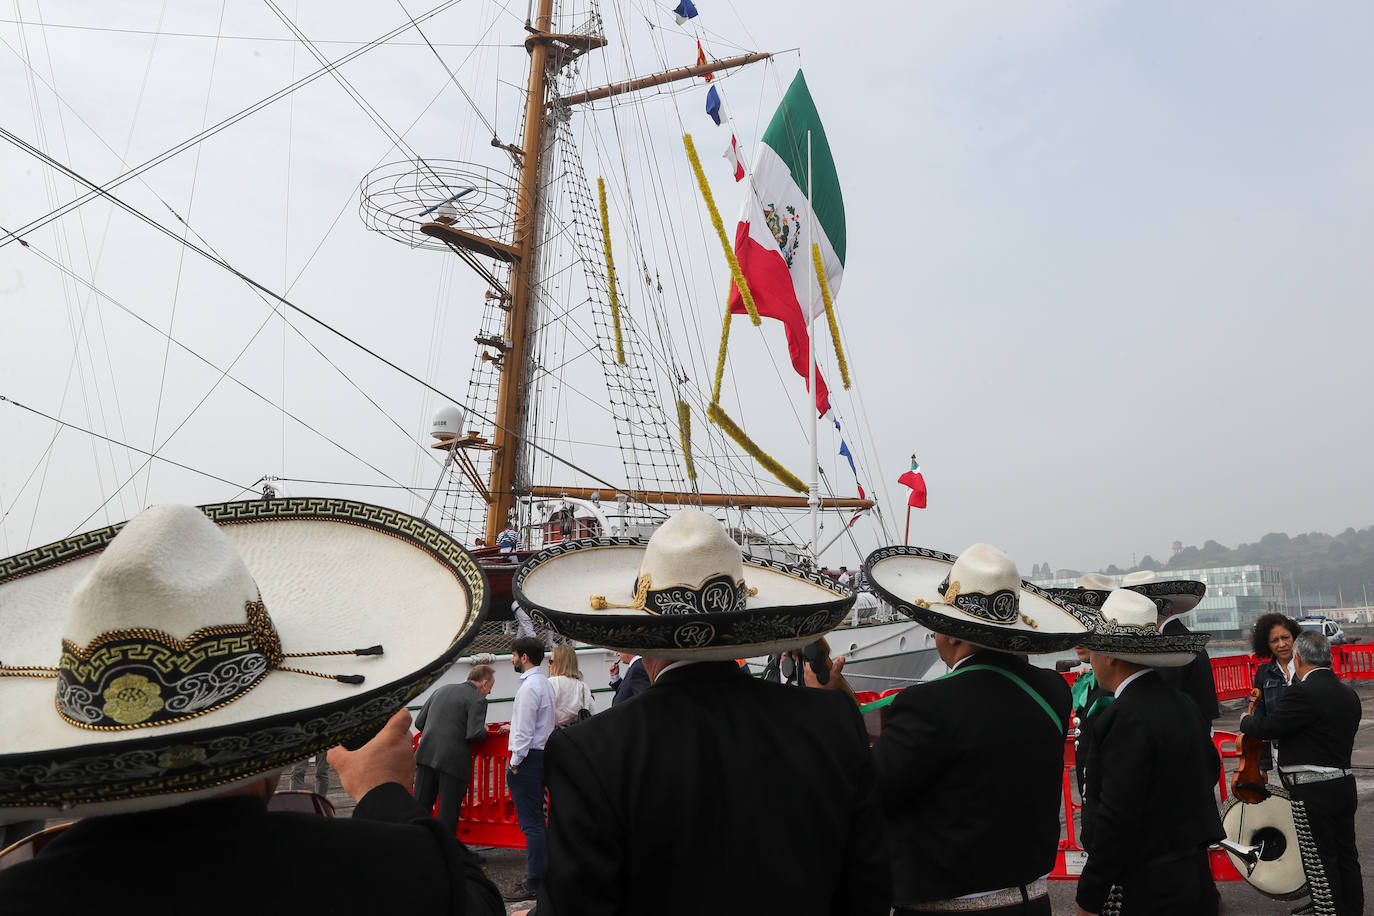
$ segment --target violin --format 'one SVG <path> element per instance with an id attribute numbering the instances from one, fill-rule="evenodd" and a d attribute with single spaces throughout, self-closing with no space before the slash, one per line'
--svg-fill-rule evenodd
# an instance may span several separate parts
<path id="1" fill-rule="evenodd" d="M 1270 795 L 1260 771 L 1260 762 L 1264 748 L 1264 740 L 1243 734 L 1237 744 L 1241 754 L 1241 762 L 1232 779 L 1232 792 L 1239 801 L 1246 804 L 1258 804 Z M 1256 705 L 1261 696 L 1260 688 L 1254 688 L 1251 693 L 1247 715 L 1253 714 Z"/>

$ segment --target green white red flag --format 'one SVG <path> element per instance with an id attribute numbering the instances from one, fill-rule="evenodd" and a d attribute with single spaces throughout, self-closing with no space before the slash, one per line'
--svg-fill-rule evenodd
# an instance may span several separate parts
<path id="1" fill-rule="evenodd" d="M 809 377 L 809 323 L 825 309 L 807 239 L 807 214 L 813 212 L 810 241 L 818 245 L 832 299 L 837 298 L 843 275 L 846 245 L 844 204 L 834 162 L 815 104 L 799 70 L 772 119 L 754 157 L 752 177 L 743 205 L 735 239 L 735 254 L 760 314 L 783 322 L 793 368 L 805 379 Z M 829 390 L 817 370 L 816 407 L 821 416 L 829 410 Z M 732 285 L 729 302 L 732 313 L 746 313 L 739 291 Z M 808 133 L 810 144 L 812 202 L 807 207 Z"/>
<path id="2" fill-rule="evenodd" d="M 912 454 L 911 469 L 900 476 L 897 481 L 911 490 L 908 500 L 908 507 L 923 509 L 927 507 L 927 489 L 923 474 L 920 470 L 916 457 Z"/>

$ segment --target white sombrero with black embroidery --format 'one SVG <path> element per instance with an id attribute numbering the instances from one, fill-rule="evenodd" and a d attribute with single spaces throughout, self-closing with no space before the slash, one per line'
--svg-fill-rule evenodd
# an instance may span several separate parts
<path id="1" fill-rule="evenodd" d="M 958 556 L 920 547 L 896 546 L 882 548 L 869 555 L 863 567 L 874 589 L 904 614 L 940 633 L 992 649 L 1018 653 L 1056 652 L 1074 646 L 1091 625 L 1091 615 L 1051 596 L 1046 590 L 1023 580 L 1010 556 L 987 544 L 974 544 Z"/>
<path id="2" fill-rule="evenodd" d="M 856 598 L 853 590 L 823 575 L 757 558 L 745 558 L 719 522 L 700 510 L 688 508 L 675 513 L 648 539 L 606 537 L 569 540 L 534 554 L 517 570 L 512 583 L 514 596 L 535 622 L 573 640 L 656 657 L 676 659 L 732 659 L 800 648 L 837 626 Z"/>
<path id="3" fill-rule="evenodd" d="M 1092 631 L 1082 637 L 1080 644 L 1094 652 L 1114 657 L 1132 663 L 1152 667 L 1177 667 L 1187 664 L 1204 648 L 1211 635 L 1195 633 L 1168 635 L 1160 633 L 1157 628 L 1157 607 L 1155 601 L 1129 588 L 1113 589 L 1100 608 L 1100 618 Z"/>
<path id="4" fill-rule="evenodd" d="M 88 815 L 163 806 L 214 794 L 254 780 L 327 748 L 366 736 L 445 671 L 476 633 L 489 602 L 485 579 L 475 561 L 447 535 L 423 521 L 389 509 L 336 499 L 275 499 L 193 507 L 168 505 L 151 508 L 127 523 L 85 533 L 0 561 L 0 821 L 67 814 Z"/>
<path id="5" fill-rule="evenodd" d="M 1207 586 L 1203 582 L 1192 580 L 1161 580 L 1156 572 L 1148 570 L 1142 570 L 1122 576 L 1121 587 L 1140 593 L 1156 601 L 1158 616 L 1164 617 L 1173 614 L 1184 614 L 1193 610 L 1205 594 Z"/>
<path id="6" fill-rule="evenodd" d="M 1096 614 L 1111 591 L 1118 587 L 1114 579 L 1108 575 L 1093 573 L 1081 575 L 1075 588 L 1058 587 L 1045 589 L 1049 594 L 1068 603 L 1090 611 Z"/>

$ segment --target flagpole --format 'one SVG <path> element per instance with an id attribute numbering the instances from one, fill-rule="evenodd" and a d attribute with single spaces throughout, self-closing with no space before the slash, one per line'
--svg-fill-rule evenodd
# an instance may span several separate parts
<path id="1" fill-rule="evenodd" d="M 904 536 L 904 544 L 909 546 L 909 532 L 911 509 L 910 501 L 908 504 L 906 511 L 906 524 Z"/>
<path id="2" fill-rule="evenodd" d="M 815 337 L 811 324 L 814 311 L 815 283 L 809 281 L 808 270 L 808 301 L 805 319 L 809 341 L 809 382 L 808 389 L 810 400 L 809 409 L 811 422 L 810 439 L 810 487 L 808 503 L 810 507 L 812 536 L 811 541 L 812 549 L 818 565 L 821 552 L 819 542 L 819 515 L 817 442 L 818 434 L 818 401 L 816 389 L 816 366 Z M 814 210 L 812 196 L 812 177 L 811 130 L 807 131 L 807 211 L 805 258 L 809 261 L 813 247 L 813 234 Z"/>

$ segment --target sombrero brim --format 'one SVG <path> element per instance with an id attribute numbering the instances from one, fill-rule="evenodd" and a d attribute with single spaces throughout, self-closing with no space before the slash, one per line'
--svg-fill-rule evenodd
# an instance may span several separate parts
<path id="1" fill-rule="evenodd" d="M 448 668 L 477 633 L 489 602 L 486 580 L 475 560 L 445 533 L 418 519 L 391 509 L 338 499 L 292 498 L 216 504 L 199 507 L 233 542 L 254 578 L 287 652 L 347 649 L 382 644 L 382 656 L 293 659 L 303 667 L 329 674 L 358 673 L 367 679 L 361 686 L 274 670 L 234 702 L 200 716 L 154 728 L 113 731 L 87 730 L 67 723 L 55 711 L 53 679 L 0 677 L 0 734 L 7 736 L 0 760 L 0 815 L 12 819 L 70 814 L 93 815 L 165 805 L 167 794 L 190 800 L 250 781 L 335 745 L 368 734 Z M 74 536 L 0 561 L 0 663 L 56 666 L 70 597 L 123 524 Z"/>
<path id="2" fill-rule="evenodd" d="M 1096 614 L 1110 594 L 1110 590 L 1104 589 L 1076 588 L 1049 588 L 1045 591 L 1052 597 L 1071 605 L 1084 609 Z"/>
<path id="3" fill-rule="evenodd" d="M 611 604 L 629 604 L 648 542 L 640 538 L 602 537 L 572 540 L 543 550 L 526 560 L 511 581 L 515 599 L 529 612 L 537 627 L 546 627 L 567 638 L 607 648 L 670 659 L 732 659 L 798 649 L 839 625 L 856 598 L 853 590 L 825 576 L 766 560 L 747 557 L 744 562 L 744 584 L 758 592 L 747 599 L 745 610 L 721 612 L 692 611 L 672 614 L 612 607 L 593 611 L 589 600 L 592 595 L 604 596 Z"/>
<path id="4" fill-rule="evenodd" d="M 1104 621 L 1098 624 L 1098 629 L 1082 637 L 1079 644 L 1093 651 L 1131 663 L 1152 667 L 1180 667 L 1193 661 L 1210 639 L 1210 634 L 1198 633 L 1167 635 L 1156 632 L 1139 632 L 1132 628 L 1118 628 Z"/>
<path id="5" fill-rule="evenodd" d="M 944 604 L 938 587 L 948 576 L 957 556 L 925 548 L 897 545 L 876 550 L 865 560 L 864 570 L 873 588 L 891 604 L 912 619 L 940 633 L 985 647 L 1015 653 L 1036 654 L 1064 650 L 1078 644 L 1092 624 L 1092 617 L 1082 610 L 1052 597 L 1046 590 L 1022 580 L 1019 598 L 1021 612 L 1035 621 L 1034 628 L 1020 618 L 1009 624 L 996 624 L 982 620 L 952 605 Z M 917 600 L 929 603 L 929 607 L 922 606 Z"/>
<path id="6" fill-rule="evenodd" d="M 1160 599 L 1168 600 L 1170 607 L 1161 607 L 1161 613 L 1178 615 L 1187 613 L 1193 610 L 1206 593 L 1206 583 L 1188 580 L 1174 580 L 1143 583 L 1124 587 L 1142 594 L 1158 603 Z"/>
<path id="7" fill-rule="evenodd" d="M 1053 588 L 1045 590 L 1062 601 L 1095 612 L 1101 610 L 1103 604 L 1112 593 L 1112 589 L 1098 588 Z M 1171 617 L 1175 612 L 1172 600 L 1162 595 L 1146 595 L 1154 604 L 1154 612 L 1161 617 Z"/>

